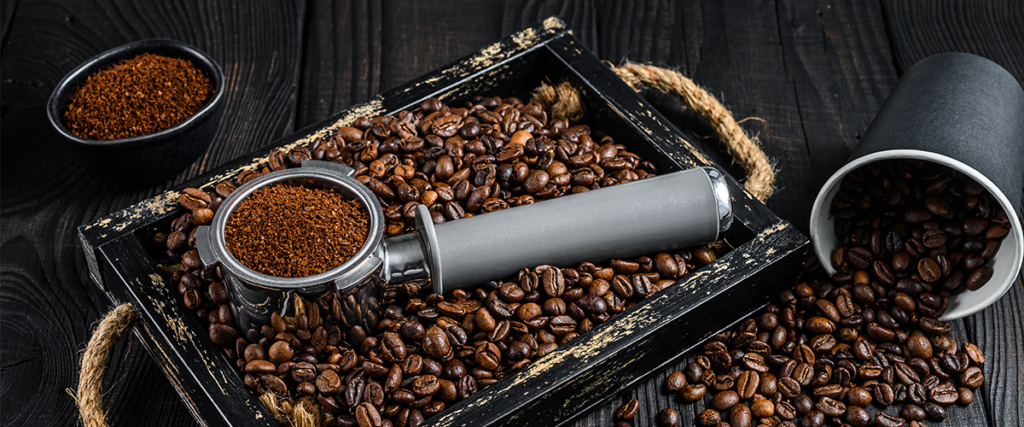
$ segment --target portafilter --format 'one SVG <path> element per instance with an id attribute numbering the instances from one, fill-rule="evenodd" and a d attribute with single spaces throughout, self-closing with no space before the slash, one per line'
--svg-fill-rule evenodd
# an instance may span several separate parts
<path id="1" fill-rule="evenodd" d="M 714 167 L 700 167 L 452 221 L 434 224 L 427 206 L 416 206 L 415 232 L 384 238 L 384 213 L 376 195 L 353 177 L 354 169 L 336 163 L 310 160 L 295 168 L 267 173 L 240 186 L 221 204 L 211 224 L 197 229 L 196 247 L 205 266 L 219 266 L 228 291 L 234 320 L 242 333 L 269 325 L 272 314 L 287 315 L 297 294 L 312 300 L 331 290 L 340 299 L 343 315 L 338 319 L 349 343 L 357 346 L 365 337 L 375 335 L 383 295 L 398 288 L 408 289 L 429 288 L 440 294 L 513 275 L 521 269 L 539 265 L 570 266 L 587 260 L 598 261 L 672 250 L 716 240 L 732 223 L 731 197 L 724 176 Z M 342 264 L 323 273 L 304 277 L 274 277 L 243 266 L 227 248 L 224 229 L 233 211 L 256 190 L 275 184 L 300 185 L 311 188 L 329 188 L 359 202 L 370 213 L 368 238 L 356 254 Z"/>

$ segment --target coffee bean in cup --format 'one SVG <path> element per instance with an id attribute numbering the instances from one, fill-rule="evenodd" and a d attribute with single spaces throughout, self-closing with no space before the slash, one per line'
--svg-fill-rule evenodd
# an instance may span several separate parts
<path id="1" fill-rule="evenodd" d="M 872 163 L 859 168 L 844 177 L 840 190 L 833 199 L 831 213 L 835 219 L 835 234 L 842 236 L 841 245 L 832 252 L 832 265 L 838 270 L 853 274 L 856 282 L 864 284 L 874 280 L 905 294 L 925 292 L 947 296 L 970 290 L 977 290 L 992 277 L 992 268 L 986 265 L 999 247 L 1000 241 L 1008 233 L 1010 223 L 1007 215 L 982 185 L 950 168 L 920 160 L 895 160 Z M 930 317 L 939 317 L 947 307 L 925 304 L 923 308 Z"/>

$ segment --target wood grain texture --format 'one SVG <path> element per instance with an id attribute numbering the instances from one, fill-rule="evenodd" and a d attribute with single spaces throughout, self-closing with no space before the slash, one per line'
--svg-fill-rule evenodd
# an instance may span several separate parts
<path id="1" fill-rule="evenodd" d="M 1024 4 L 1020 2 L 978 1 L 967 4 L 948 0 L 922 3 L 882 1 L 894 60 L 897 70 L 901 73 L 918 61 L 935 54 L 946 52 L 968 52 L 987 58 L 999 64 L 1024 85 Z M 1024 350 L 1024 286 L 1019 275 L 1018 280 L 1006 295 L 989 308 L 963 320 L 967 340 L 976 344 L 986 353 L 987 362 L 983 368 L 985 382 L 976 395 L 983 397 L 985 411 L 992 425 L 1003 426 L 1024 425 Z"/>
<path id="2" fill-rule="evenodd" d="M 43 106 L 56 83 L 79 63 L 107 49 L 136 40 L 159 37 L 178 39 L 206 52 L 221 64 L 228 83 L 225 114 L 216 138 L 204 157 L 174 181 L 181 182 L 291 131 L 301 40 L 303 4 L 241 2 L 237 4 L 197 1 L 139 3 L 126 1 L 5 2 L 4 4 L 2 88 L 2 213 L 0 256 L 0 342 L 0 425 L 76 425 L 78 413 L 65 389 L 75 390 L 79 355 L 94 323 L 110 304 L 88 278 L 87 268 L 73 228 L 164 190 L 165 186 L 142 188 L 108 182 L 81 168 L 48 124 Z M 175 426 L 195 423 L 166 379 L 139 344 L 128 339 L 114 350 L 105 380 L 104 406 L 113 425 Z"/>

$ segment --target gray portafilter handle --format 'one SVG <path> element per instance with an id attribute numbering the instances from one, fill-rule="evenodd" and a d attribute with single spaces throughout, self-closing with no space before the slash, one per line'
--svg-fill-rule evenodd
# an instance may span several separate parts
<path id="1" fill-rule="evenodd" d="M 723 174 L 711 167 L 700 167 L 486 214 L 434 225 L 425 206 L 418 206 L 416 222 L 417 232 L 385 239 L 385 280 L 391 284 L 430 278 L 434 292 L 442 294 L 451 290 L 513 275 L 522 269 L 544 264 L 566 266 L 590 260 L 600 261 L 672 250 L 714 241 L 732 225 L 732 211 L 730 194 Z"/>

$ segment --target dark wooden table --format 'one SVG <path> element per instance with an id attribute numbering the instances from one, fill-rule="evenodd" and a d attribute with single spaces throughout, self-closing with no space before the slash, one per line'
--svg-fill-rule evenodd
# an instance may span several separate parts
<path id="1" fill-rule="evenodd" d="M 913 2 L 844 0 L 828 1 L 486 1 L 316 1 L 276 2 L 201 0 L 146 2 L 100 0 L 8 1 L 2 3 L 2 76 L 0 198 L 0 425 L 75 425 L 79 417 L 69 390 L 75 390 L 80 354 L 98 317 L 110 307 L 107 299 L 90 280 L 74 228 L 192 178 L 271 141 L 451 61 L 551 15 L 558 15 L 597 56 L 616 64 L 626 59 L 679 69 L 720 98 L 750 131 L 760 134 L 765 151 L 778 164 L 778 190 L 767 205 L 806 233 L 810 206 L 821 184 L 842 164 L 901 73 L 918 60 L 939 52 L 965 51 L 991 58 L 1024 82 L 1024 3 L 973 0 Z M 225 114 L 210 149 L 189 169 L 164 185 L 140 188 L 108 182 L 81 168 L 47 123 L 43 105 L 58 80 L 84 60 L 119 44 L 154 37 L 177 39 L 199 47 L 220 62 L 228 81 Z M 1024 286 L 1019 282 L 994 306 L 954 324 L 955 338 L 976 343 L 986 352 L 985 383 L 972 406 L 952 409 L 945 425 L 1011 426 L 1024 424 Z M 181 426 L 195 423 L 164 376 L 138 344 L 125 340 L 115 349 L 105 381 L 104 405 L 112 425 Z M 672 406 L 689 426 L 703 405 L 685 405 L 659 389 L 668 369 L 575 421 L 575 425 L 611 425 L 612 412 L 625 398 L 640 398 L 640 414 L 634 425 L 651 425 L 656 410 Z M 694 141 L 725 166 L 729 157 L 707 136 L 714 133 L 694 115 L 663 94 L 644 95 Z"/>

